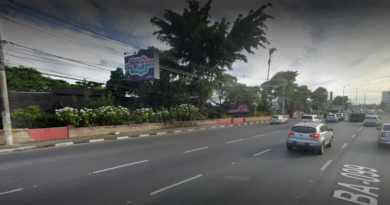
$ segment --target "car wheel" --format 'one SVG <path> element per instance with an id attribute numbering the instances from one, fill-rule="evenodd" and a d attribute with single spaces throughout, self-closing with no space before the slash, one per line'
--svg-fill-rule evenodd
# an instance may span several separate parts
<path id="1" fill-rule="evenodd" d="M 291 146 L 287 146 L 288 151 L 289 150 L 293 150 L 293 147 Z"/>
<path id="2" fill-rule="evenodd" d="M 332 147 L 333 143 L 333 135 L 330 141 L 327 146 L 328 147 Z"/>
<path id="3" fill-rule="evenodd" d="M 324 147 L 324 143 L 323 142 L 320 148 L 317 152 L 318 155 L 323 155 L 325 146 Z"/>

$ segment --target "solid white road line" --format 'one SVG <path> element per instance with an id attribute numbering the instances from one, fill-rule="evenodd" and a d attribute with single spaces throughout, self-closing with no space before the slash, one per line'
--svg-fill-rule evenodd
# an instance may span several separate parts
<path id="1" fill-rule="evenodd" d="M 183 153 L 187 153 L 196 151 L 206 149 L 209 147 L 204 147 L 202 148 L 196 149 L 183 152 Z"/>
<path id="2" fill-rule="evenodd" d="M 202 177 L 202 175 L 197 175 L 197 176 L 190 178 L 174 184 L 163 188 L 156 191 L 150 193 L 150 195 L 153 195 L 166 190 L 182 184 L 188 182 L 197 178 Z"/>
<path id="3" fill-rule="evenodd" d="M 342 147 L 344 149 L 347 145 L 349 143 L 345 143 Z"/>
<path id="4" fill-rule="evenodd" d="M 272 132 L 274 133 L 277 133 L 282 131 L 280 130 L 276 131 Z"/>
<path id="5" fill-rule="evenodd" d="M 256 156 L 267 152 L 271 150 L 269 149 L 267 150 L 266 150 L 262 152 L 258 153 L 252 156 Z"/>
<path id="6" fill-rule="evenodd" d="M 161 133 L 157 133 L 157 135 L 163 135 L 168 133 L 166 132 L 159 132 Z"/>
<path id="7" fill-rule="evenodd" d="M 23 188 L 19 188 L 21 189 L 17 189 L 5 192 L 0 193 L 0 195 L 8 194 L 11 193 L 23 190 Z"/>
<path id="8" fill-rule="evenodd" d="M 321 170 L 325 170 L 328 165 L 332 162 L 332 160 L 328 160 L 325 164 L 321 169 Z"/>
<path id="9" fill-rule="evenodd" d="M 238 139 L 240 140 L 229 141 L 231 142 L 225 142 L 228 143 L 232 143 L 244 140 L 242 139 Z"/>
<path id="10" fill-rule="evenodd" d="M 132 163 L 119 166 L 106 169 L 93 172 L 91 173 L 95 174 L 97 173 L 111 170 L 124 167 L 137 164 L 146 162 L 149 160 L 143 160 L 145 161 L 141 161 Z"/>
<path id="11" fill-rule="evenodd" d="M 260 137 L 265 135 L 266 134 L 263 134 L 254 136 L 252 137 Z"/>
<path id="12" fill-rule="evenodd" d="M 356 135 L 355 134 L 351 137 L 354 138 Z"/>
<path id="13" fill-rule="evenodd" d="M 120 136 L 122 137 L 117 137 L 118 140 L 123 139 L 128 139 L 130 137 L 128 136 Z"/>

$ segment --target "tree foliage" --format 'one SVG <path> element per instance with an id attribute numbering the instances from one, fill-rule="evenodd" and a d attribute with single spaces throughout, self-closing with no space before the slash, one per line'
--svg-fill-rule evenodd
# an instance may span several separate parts
<path id="1" fill-rule="evenodd" d="M 24 67 L 11 67 L 5 66 L 6 73 L 8 90 L 16 91 L 35 92 L 53 92 L 53 87 L 69 87 L 70 85 L 69 83 L 63 80 L 51 79 L 53 78 L 43 76 L 40 72 L 32 68 Z"/>
<path id="2" fill-rule="evenodd" d="M 119 68 L 118 67 L 115 71 L 111 71 L 110 79 L 106 82 L 106 90 L 111 91 L 114 97 L 125 97 L 126 94 L 128 90 L 128 88 L 126 88 L 126 84 L 125 77 L 123 69 Z"/>
<path id="3" fill-rule="evenodd" d="M 216 21 L 210 26 L 210 18 L 211 0 L 209 0 L 202 8 L 197 0 L 188 0 L 188 8 L 184 9 L 182 15 L 171 10 L 165 10 L 164 19 L 154 17 L 149 21 L 160 29 L 153 33 L 161 41 L 166 43 L 172 47 L 171 52 L 172 56 L 177 59 L 186 64 L 185 70 L 204 77 L 197 81 L 197 85 L 193 85 L 198 89 L 199 101 L 198 107 L 202 108 L 205 102 L 212 95 L 212 80 L 221 75 L 225 67 L 231 70 L 233 63 L 237 60 L 241 60 L 247 63 L 247 57 L 241 53 L 244 51 L 253 54 L 252 49 L 256 49 L 270 43 L 266 40 L 264 29 L 266 28 L 265 21 L 273 17 L 264 13 L 264 10 L 273 4 L 267 4 L 255 10 L 251 10 L 245 18 L 240 14 L 236 19 L 230 30 L 230 23 L 223 18 L 220 22 Z"/>
<path id="4" fill-rule="evenodd" d="M 327 102 L 328 96 L 329 94 L 326 88 L 322 87 L 318 87 L 315 91 L 314 90 L 310 96 L 310 97 L 312 101 L 312 108 L 315 110 L 323 110 L 323 104 Z M 319 104 L 319 108 L 318 106 Z"/>

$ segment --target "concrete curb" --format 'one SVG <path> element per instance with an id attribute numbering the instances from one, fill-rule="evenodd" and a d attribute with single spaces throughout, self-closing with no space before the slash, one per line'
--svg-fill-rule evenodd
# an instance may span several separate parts
<path id="1" fill-rule="evenodd" d="M 145 134 L 141 134 L 126 136 L 121 136 L 113 138 L 114 137 L 108 137 L 99 139 L 95 139 L 82 141 L 75 141 L 52 144 L 47 145 L 35 146 L 31 146 L 21 147 L 10 149 L 0 149 L 0 154 L 3 153 L 8 153 L 28 150 L 42 148 L 56 147 L 60 147 L 78 144 L 92 143 L 99 142 L 117 140 L 132 139 L 130 138 L 144 137 L 161 135 L 179 133 L 203 130 L 221 128 L 227 128 L 235 126 L 249 125 L 253 125 L 270 122 L 268 121 L 257 121 L 255 122 L 248 122 L 232 124 L 218 125 L 217 126 L 203 127 L 191 129 L 186 129 L 178 130 L 163 132 L 157 132 Z M 290 121 L 295 121 L 296 119 L 292 120 Z"/>

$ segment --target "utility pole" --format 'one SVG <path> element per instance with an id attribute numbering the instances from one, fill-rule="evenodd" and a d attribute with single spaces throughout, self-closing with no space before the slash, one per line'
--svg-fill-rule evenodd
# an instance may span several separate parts
<path id="1" fill-rule="evenodd" d="M 358 88 L 356 88 L 356 100 L 355 98 L 356 106 L 358 102 L 357 101 L 357 92 Z"/>
<path id="2" fill-rule="evenodd" d="M 285 103 L 285 84 L 284 82 L 283 89 L 283 107 L 282 114 L 284 118 Z"/>
<path id="3" fill-rule="evenodd" d="M 350 86 L 348 85 L 347 85 L 343 87 L 343 91 L 342 104 L 342 113 L 343 113 L 345 109 L 344 106 L 344 100 L 345 102 L 344 97 L 344 90 L 346 86 Z"/>
<path id="4" fill-rule="evenodd" d="M 5 61 L 3 51 L 3 42 L 1 36 L 1 30 L 0 33 L 0 79 L 1 87 L 0 91 L 1 103 L 1 109 L 2 115 L 3 127 L 4 141 L 5 145 L 13 145 L 12 127 L 11 125 L 10 112 L 8 96 L 8 92 L 7 85 L 5 69 Z"/>

